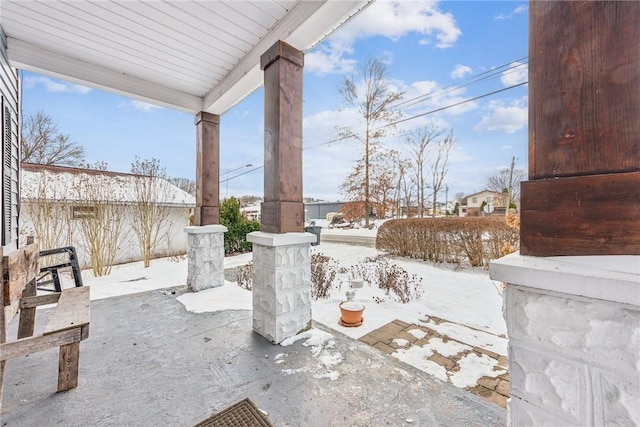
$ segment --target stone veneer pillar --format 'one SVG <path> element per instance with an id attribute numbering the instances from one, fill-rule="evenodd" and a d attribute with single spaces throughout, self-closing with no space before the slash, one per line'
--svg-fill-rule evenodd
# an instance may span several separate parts
<path id="1" fill-rule="evenodd" d="M 310 233 L 294 233 L 276 234 L 260 232 L 254 232 L 247 235 L 247 240 L 253 243 L 253 330 L 275 344 L 302 331 L 310 328 L 311 320 L 311 288 L 310 245 L 317 237 Z"/>
<path id="2" fill-rule="evenodd" d="M 506 282 L 504 309 L 509 337 L 509 362 L 511 397 L 508 403 L 509 424 L 515 426 L 583 425 L 587 426 L 622 425 L 640 425 L 640 256 L 598 256 L 534 257 L 513 254 L 491 263 L 490 274 L 492 279 Z"/>
<path id="3" fill-rule="evenodd" d="M 187 285 L 194 291 L 199 291 L 224 285 L 224 234 L 227 230 L 226 226 L 218 225 L 204 225 L 202 226 L 189 226 L 184 228 L 188 235 L 187 255 L 188 263 L 188 272 Z"/>

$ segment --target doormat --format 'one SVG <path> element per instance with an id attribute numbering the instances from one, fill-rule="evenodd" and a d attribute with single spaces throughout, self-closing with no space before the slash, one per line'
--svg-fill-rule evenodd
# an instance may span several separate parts
<path id="1" fill-rule="evenodd" d="M 274 427 L 264 413 L 262 413 L 250 399 L 246 398 L 215 414 L 193 427 Z"/>

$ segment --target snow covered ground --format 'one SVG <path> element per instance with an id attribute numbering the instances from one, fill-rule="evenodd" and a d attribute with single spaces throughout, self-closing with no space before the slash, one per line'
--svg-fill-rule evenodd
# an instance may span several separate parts
<path id="1" fill-rule="evenodd" d="M 379 289 L 366 285 L 356 290 L 355 301 L 365 304 L 364 321 L 361 327 L 350 328 L 339 325 L 339 303 L 346 300 L 345 293 L 349 288 L 347 276 L 342 276 L 341 290 L 334 289 L 327 299 L 314 300 L 312 308 L 313 319 L 356 340 L 396 319 L 409 323 L 425 326 L 452 340 L 431 339 L 425 346 L 408 345 L 400 340 L 395 343 L 399 348 L 392 355 L 441 379 L 463 388 L 471 386 L 482 376 L 495 377 L 506 372 L 496 365 L 494 359 L 467 353 L 474 347 L 479 347 L 501 355 L 507 355 L 506 325 L 502 315 L 502 299 L 499 283 L 490 280 L 486 270 L 478 268 L 460 268 L 407 259 L 391 259 L 408 272 L 422 278 L 422 295 L 418 300 L 405 304 L 399 303 Z M 95 299 L 184 285 L 187 277 L 187 260 L 183 257 L 152 260 L 150 268 L 144 269 L 141 262 L 115 266 L 108 277 L 93 277 L 91 271 L 83 271 L 83 282 L 91 287 L 91 298 Z M 195 293 L 182 294 L 178 299 L 190 311 L 197 313 L 233 309 L 252 310 L 251 293 L 228 281 L 223 286 Z M 311 250 L 329 256 L 346 268 L 365 259 L 379 254 L 374 248 L 334 243 L 322 243 Z M 465 356 L 460 362 L 460 372 L 448 374 L 438 365 L 428 360 L 435 352 L 443 356 L 459 353 L 466 350 Z M 225 269 L 249 263 L 252 257 L 251 253 L 225 258 Z M 335 230 L 331 233 L 341 233 L 367 235 L 375 234 L 376 230 L 355 229 Z M 298 339 L 310 339 L 320 333 L 323 343 L 331 340 L 318 330 L 282 343 L 289 344 Z M 341 362 L 339 355 L 326 356 L 335 358 L 325 362 L 334 366 Z M 433 322 L 432 316 L 446 321 Z"/>

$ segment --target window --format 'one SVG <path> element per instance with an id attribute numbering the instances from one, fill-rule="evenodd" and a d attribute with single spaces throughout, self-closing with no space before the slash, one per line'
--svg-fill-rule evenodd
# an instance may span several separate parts
<path id="1" fill-rule="evenodd" d="M 72 218 L 74 219 L 91 218 L 95 217 L 96 213 L 96 206 L 72 206 Z"/>
<path id="2" fill-rule="evenodd" d="M 473 197 L 472 200 L 472 201 L 474 204 L 477 203 L 477 197 Z"/>
<path id="3" fill-rule="evenodd" d="M 486 199 L 487 202 L 490 203 L 492 202 L 492 197 L 490 196 L 489 195 Z"/>

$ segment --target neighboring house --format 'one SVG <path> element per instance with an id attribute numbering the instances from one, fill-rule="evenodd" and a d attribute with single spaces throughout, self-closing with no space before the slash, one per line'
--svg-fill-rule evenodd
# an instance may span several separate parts
<path id="1" fill-rule="evenodd" d="M 459 208 L 459 216 L 461 217 L 478 215 L 484 202 L 494 208 L 503 208 L 501 201 L 502 194 L 489 190 L 484 190 L 467 196 Z"/>
<path id="2" fill-rule="evenodd" d="M 327 214 L 331 212 L 338 212 L 344 206 L 344 202 L 304 202 L 305 215 L 306 219 L 325 219 Z"/>
<path id="3" fill-rule="evenodd" d="M 71 245 L 76 247 L 81 265 L 85 267 L 90 264 L 90 255 L 82 221 L 97 216 L 96 204 L 112 205 L 115 220 L 122 221 L 121 233 L 117 238 L 119 249 L 113 264 L 137 261 L 142 259 L 133 219 L 134 207 L 143 188 L 152 189 L 145 198 L 152 204 L 159 204 L 164 219 L 160 228 L 154 257 L 184 254 L 187 249 L 187 235 L 184 231 L 195 203 L 194 197 L 164 179 L 157 178 L 157 184 L 153 186 L 151 177 L 137 175 L 68 167 L 38 165 L 23 163 L 21 179 L 21 201 L 20 236 L 35 235 L 42 249 Z"/>
<path id="4" fill-rule="evenodd" d="M 240 211 L 243 217 L 249 220 L 253 220 L 258 221 L 260 220 L 261 209 L 261 205 L 254 205 L 252 206 L 248 206 L 240 208 Z"/>

